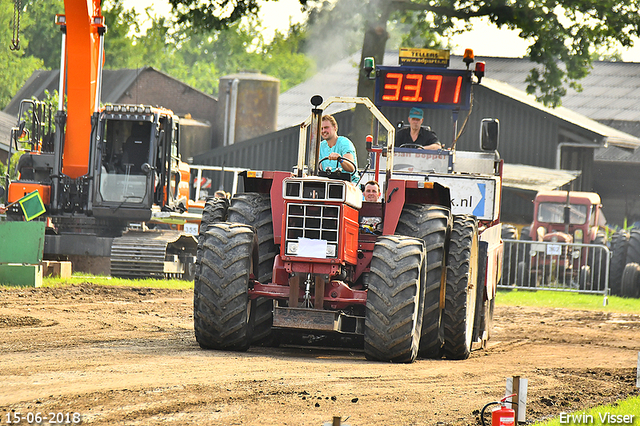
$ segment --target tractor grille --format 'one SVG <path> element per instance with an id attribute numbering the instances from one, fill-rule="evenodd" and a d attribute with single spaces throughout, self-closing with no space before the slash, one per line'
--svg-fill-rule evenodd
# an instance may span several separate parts
<path id="1" fill-rule="evenodd" d="M 336 257 L 339 234 L 339 228 L 340 206 L 309 204 L 287 204 L 286 231 L 286 254 L 295 256 L 299 254 L 300 238 L 326 241 L 327 245 L 326 252 L 326 257 Z M 306 254 L 300 253 L 301 257 Z"/>

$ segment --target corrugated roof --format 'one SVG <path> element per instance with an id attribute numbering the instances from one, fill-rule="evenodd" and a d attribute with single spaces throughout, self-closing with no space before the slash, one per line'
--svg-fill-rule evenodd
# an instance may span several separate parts
<path id="1" fill-rule="evenodd" d="M 605 137 L 608 144 L 633 149 L 640 146 L 640 139 L 611 127 L 602 124 L 570 109 L 563 107 L 551 108 L 547 107 L 535 100 L 535 97 L 504 82 L 488 78 L 482 79 L 482 85 L 488 88 L 546 113 L 550 115 Z"/>
<path id="2" fill-rule="evenodd" d="M 11 128 L 16 125 L 16 118 L 4 112 L 0 112 L 0 150 L 4 151 L 8 151 L 9 148 Z"/>
<path id="3" fill-rule="evenodd" d="M 59 81 L 59 70 L 53 70 L 47 71 L 39 70 L 34 72 L 23 86 L 7 105 L 3 111 L 11 115 L 17 116 L 20 103 L 23 99 L 29 99 L 34 96 L 39 99 L 44 99 L 44 93 L 46 89 L 51 93 L 58 89 Z M 141 68 L 139 69 L 103 70 L 102 102 L 107 103 L 109 102 L 114 103 L 118 101 L 129 87 L 133 84 L 139 74 L 147 68 Z"/>
<path id="4" fill-rule="evenodd" d="M 588 76 L 577 82 L 583 87 L 581 92 L 568 88 L 567 93 L 562 99 L 562 103 L 576 112 L 595 120 L 621 119 L 635 121 L 640 121 L 640 63 L 628 62 L 608 62 L 598 61 L 593 63 L 593 67 Z M 493 79 L 505 82 L 521 90 L 526 90 L 527 84 L 525 80 L 528 75 L 530 69 L 539 66 L 525 58 L 476 57 L 477 60 L 486 61 L 486 74 Z"/>
<path id="5" fill-rule="evenodd" d="M 531 191 L 537 192 L 543 190 L 555 190 L 572 181 L 580 175 L 581 171 L 558 170 L 519 164 L 505 164 L 503 168 L 503 186 L 515 189 Z"/>
<path id="6" fill-rule="evenodd" d="M 631 150 L 627 149 L 623 149 L 615 146 L 610 146 L 606 148 L 600 148 L 595 151 L 594 158 L 595 161 L 617 162 L 622 163 L 640 163 L 640 149 Z"/>
<path id="7" fill-rule="evenodd" d="M 311 106 L 310 101 L 311 97 L 318 94 L 326 98 L 333 96 L 354 97 L 357 92 L 357 79 L 360 54 L 358 53 L 335 63 L 329 67 L 319 72 L 311 78 L 279 95 L 278 112 L 278 130 L 298 125 L 308 117 Z M 334 104 L 328 113 L 334 114 L 340 111 L 352 108 L 349 104 Z"/>
<path id="8" fill-rule="evenodd" d="M 214 99 L 212 95 L 203 92 L 190 86 L 167 74 L 152 67 L 145 67 L 136 69 L 104 70 L 101 98 L 101 103 L 116 103 L 122 98 L 135 82 L 139 75 L 145 72 L 155 72 L 186 86 L 192 90 Z M 24 85 L 12 99 L 4 110 L 7 114 L 17 115 L 21 100 L 25 99 L 29 99 L 33 96 L 39 99 L 44 99 L 44 91 L 47 90 L 51 93 L 58 89 L 59 79 L 59 70 L 44 71 L 40 70 L 34 72 Z"/>

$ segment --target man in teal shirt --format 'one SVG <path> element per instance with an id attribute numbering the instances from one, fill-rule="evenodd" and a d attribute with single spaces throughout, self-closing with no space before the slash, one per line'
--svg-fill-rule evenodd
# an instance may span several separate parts
<path id="1" fill-rule="evenodd" d="M 324 115 L 322 118 L 321 135 L 323 139 L 320 144 L 319 151 L 319 160 L 328 157 L 329 159 L 322 162 L 320 166 L 323 170 L 329 168 L 333 170 L 339 168 L 348 173 L 353 173 L 350 180 L 354 183 L 358 183 L 359 178 L 355 172 L 357 168 L 356 150 L 352 142 L 346 137 L 337 135 L 338 127 L 336 120 L 330 115 Z M 340 157 L 350 160 L 353 164 L 348 161 L 338 161 Z"/>

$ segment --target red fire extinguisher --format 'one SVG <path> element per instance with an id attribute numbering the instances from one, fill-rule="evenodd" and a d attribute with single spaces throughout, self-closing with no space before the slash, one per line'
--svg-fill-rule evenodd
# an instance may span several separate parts
<path id="1" fill-rule="evenodd" d="M 487 408 L 493 405 L 500 405 L 500 408 L 496 409 L 492 411 L 492 419 L 491 426 L 516 426 L 515 413 L 513 409 L 506 407 L 506 404 L 517 404 L 514 402 L 509 402 L 505 400 L 509 399 L 517 394 L 513 394 L 503 398 L 499 401 L 491 402 L 485 405 L 481 411 L 481 421 L 483 426 L 488 426 L 485 424 L 485 420 L 484 413 Z"/>

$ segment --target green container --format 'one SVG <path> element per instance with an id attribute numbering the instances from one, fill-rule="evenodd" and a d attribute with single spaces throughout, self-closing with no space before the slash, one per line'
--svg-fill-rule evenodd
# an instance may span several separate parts
<path id="1" fill-rule="evenodd" d="M 43 258 L 44 243 L 45 237 L 45 223 L 37 221 L 26 222 L 8 221 L 0 222 L 0 263 L 35 264 L 40 264 Z"/>
<path id="2" fill-rule="evenodd" d="M 42 264 L 32 265 L 6 264 L 0 264 L 0 285 L 9 286 L 34 287 L 41 287 L 43 279 Z"/>

